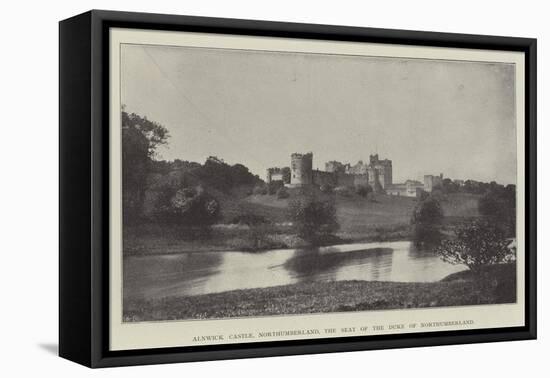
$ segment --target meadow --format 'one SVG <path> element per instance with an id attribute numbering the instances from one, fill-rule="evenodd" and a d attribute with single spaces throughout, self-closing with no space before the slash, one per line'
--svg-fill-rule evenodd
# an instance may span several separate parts
<path id="1" fill-rule="evenodd" d="M 288 198 L 280 199 L 273 195 L 219 195 L 223 215 L 218 223 L 206 230 L 197 230 L 171 224 L 146 223 L 124 227 L 124 254 L 162 254 L 205 251 L 257 250 L 259 245 L 262 249 L 285 248 L 296 248 L 304 246 L 304 242 L 295 236 L 288 220 L 288 203 L 301 194 L 295 191 Z M 410 222 L 411 214 L 418 202 L 416 198 L 392 196 L 379 194 L 366 198 L 355 194 L 348 196 L 319 194 L 327 199 L 331 198 L 335 201 L 337 218 L 340 228 L 328 242 L 332 244 L 355 242 L 410 240 L 412 236 Z M 455 193 L 441 196 L 440 201 L 445 217 L 443 222 L 444 230 L 467 218 L 479 216 L 477 205 L 479 196 L 466 193 Z M 246 214 L 263 218 L 268 222 L 256 228 L 234 221 Z"/>

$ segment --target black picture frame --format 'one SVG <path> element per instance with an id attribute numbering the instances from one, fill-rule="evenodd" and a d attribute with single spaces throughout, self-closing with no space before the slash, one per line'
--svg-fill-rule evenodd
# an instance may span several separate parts
<path id="1" fill-rule="evenodd" d="M 532 339 L 536 338 L 536 64 L 536 39 L 335 26 L 212 18 L 92 10 L 59 23 L 59 77 L 60 171 L 59 286 L 59 356 L 90 367 L 102 367 L 287 355 L 488 342 Z M 211 346 L 177 347 L 120 351 L 109 351 L 108 285 L 109 259 L 109 107 L 108 32 L 111 27 L 311 39 L 513 51 L 525 52 L 526 182 L 525 225 L 526 229 L 525 314 L 526 323 L 524 327 L 336 338 L 313 340 L 281 341 Z"/>

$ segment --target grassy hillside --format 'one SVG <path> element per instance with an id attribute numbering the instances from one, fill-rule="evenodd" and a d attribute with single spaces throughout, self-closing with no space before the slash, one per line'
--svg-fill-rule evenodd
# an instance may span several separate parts
<path id="1" fill-rule="evenodd" d="M 356 195 L 347 197 L 332 195 L 336 202 L 338 220 L 342 230 L 352 232 L 367 226 L 378 226 L 408 224 L 413 210 L 418 202 L 416 198 L 383 195 L 375 195 L 369 199 Z M 232 203 L 223 202 L 233 209 L 237 207 L 246 208 L 250 211 L 255 211 L 275 221 L 284 220 L 285 214 L 289 201 L 299 196 L 298 191 L 292 191 L 289 199 L 279 199 L 275 196 L 265 195 L 254 195 L 243 197 Z M 439 199 L 446 217 L 453 218 L 479 216 L 477 205 L 479 199 L 478 195 L 463 193 L 456 193 L 443 196 Z M 328 194 L 319 196 L 329 198 Z"/>
<path id="2" fill-rule="evenodd" d="M 175 253 L 206 250 L 210 251 L 245 250 L 249 248 L 251 233 L 247 226 L 234 224 L 236 218 L 245 214 L 253 214 L 264 218 L 272 222 L 264 231 L 268 236 L 265 248 L 289 248 L 301 246 L 301 241 L 297 240 L 288 224 L 287 210 L 289 201 L 300 196 L 299 191 L 291 189 L 289 199 L 279 199 L 274 195 L 249 195 L 245 187 L 228 193 L 212 190 L 208 190 L 221 203 L 222 215 L 219 224 L 211 229 L 208 235 L 194 235 L 188 230 L 176 225 L 146 224 L 125 228 L 124 239 L 124 250 L 128 253 Z M 400 197 L 383 195 L 375 195 L 368 199 L 355 194 L 349 197 L 318 193 L 320 197 L 333 198 L 336 203 L 338 221 L 340 228 L 336 236 L 343 242 L 362 242 L 392 240 L 405 240 L 411 238 L 410 219 L 412 211 L 418 202 L 415 198 Z M 478 216 L 477 204 L 478 196 L 470 194 L 458 193 L 441 197 L 440 201 L 444 211 L 446 224 L 451 224 L 466 217 Z"/>

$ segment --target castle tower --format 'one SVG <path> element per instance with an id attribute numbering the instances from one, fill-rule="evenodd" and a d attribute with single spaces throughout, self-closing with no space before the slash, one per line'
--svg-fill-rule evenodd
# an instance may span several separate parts
<path id="1" fill-rule="evenodd" d="M 387 159 L 384 159 L 381 163 L 381 168 L 383 172 L 383 178 L 381 181 L 383 188 L 386 188 L 392 185 L 393 183 L 392 161 Z"/>
<path id="2" fill-rule="evenodd" d="M 291 156 L 291 175 L 290 184 L 293 186 L 301 186 L 308 185 L 312 184 L 312 161 L 313 155 L 311 152 L 306 154 L 294 153 Z"/>
<path id="3" fill-rule="evenodd" d="M 367 170 L 368 178 L 368 183 L 372 188 L 372 189 L 376 191 L 377 189 L 377 182 L 379 182 L 378 170 L 374 167 L 373 166 L 369 166 Z"/>
<path id="4" fill-rule="evenodd" d="M 377 154 L 373 155 L 369 155 L 369 161 L 371 165 L 374 165 L 378 163 L 379 159 L 379 155 Z"/>

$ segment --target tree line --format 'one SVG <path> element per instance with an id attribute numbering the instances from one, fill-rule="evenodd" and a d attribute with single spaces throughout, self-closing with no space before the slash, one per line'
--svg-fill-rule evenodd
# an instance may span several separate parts
<path id="1" fill-rule="evenodd" d="M 242 186 L 252 187 L 262 181 L 258 176 L 251 173 L 246 166 L 239 164 L 229 165 L 220 158 L 213 156 L 208 157 L 203 164 L 180 160 L 168 161 L 158 159 L 158 147 L 167 144 L 170 135 L 165 126 L 134 113 L 127 113 L 123 107 L 121 112 L 122 128 L 122 161 L 123 205 L 124 221 L 130 224 L 142 221 L 152 220 L 156 222 L 202 227 L 215 223 L 219 219 L 221 212 L 221 204 L 212 192 L 230 193 L 234 189 Z M 153 210 L 145 216 L 144 211 L 145 193 L 154 186 L 156 195 L 153 201 Z M 161 176 L 160 185 L 150 178 Z M 178 172 L 182 175 L 171 175 L 171 172 Z"/>

